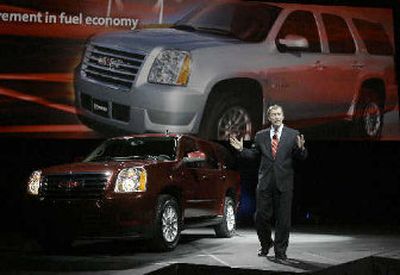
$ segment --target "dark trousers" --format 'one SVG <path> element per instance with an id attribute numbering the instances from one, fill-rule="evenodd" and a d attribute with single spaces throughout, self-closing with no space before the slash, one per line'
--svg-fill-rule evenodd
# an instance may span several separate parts
<path id="1" fill-rule="evenodd" d="M 275 180 L 266 190 L 257 189 L 256 199 L 257 199 L 256 217 L 255 218 L 257 233 L 261 246 L 267 248 L 272 244 L 271 229 L 273 216 L 275 216 L 275 230 L 274 247 L 275 253 L 286 253 L 289 240 L 289 235 L 291 224 L 291 211 L 293 192 L 292 190 L 281 192 L 277 189 Z"/>

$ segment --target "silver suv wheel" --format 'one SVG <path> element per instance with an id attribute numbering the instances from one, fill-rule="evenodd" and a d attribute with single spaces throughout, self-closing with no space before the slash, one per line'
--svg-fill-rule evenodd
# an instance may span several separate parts
<path id="1" fill-rule="evenodd" d="M 236 106 L 229 109 L 223 113 L 218 121 L 217 128 L 217 140 L 228 140 L 231 135 L 242 136 L 244 140 L 248 140 L 251 138 L 252 130 L 252 122 L 249 114 L 246 109 L 239 106 Z"/>

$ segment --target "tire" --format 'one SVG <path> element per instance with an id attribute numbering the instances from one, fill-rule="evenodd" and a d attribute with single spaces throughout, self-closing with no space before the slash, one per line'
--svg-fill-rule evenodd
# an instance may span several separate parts
<path id="1" fill-rule="evenodd" d="M 262 108 L 257 108 L 254 100 L 243 97 L 242 93 L 236 92 L 231 93 L 220 93 L 223 95 L 218 95 L 211 98 L 210 99 L 203 115 L 203 120 L 200 128 L 199 135 L 203 138 L 211 140 L 228 140 L 231 134 L 245 139 L 243 140 L 250 140 L 261 126 L 262 114 Z"/>
<path id="2" fill-rule="evenodd" d="M 222 222 L 214 227 L 215 232 L 217 237 L 222 238 L 229 238 L 233 236 L 235 232 L 236 228 L 235 204 L 234 200 L 230 197 L 225 197 L 224 210 L 224 214 Z"/>
<path id="3" fill-rule="evenodd" d="M 174 249 L 177 245 L 180 239 L 181 227 L 180 209 L 176 199 L 169 195 L 160 195 L 157 201 L 156 212 L 156 217 L 155 217 L 152 241 L 152 246 L 154 250 L 159 251 L 170 251 Z"/>
<path id="4" fill-rule="evenodd" d="M 379 94 L 369 89 L 364 89 L 360 99 L 356 106 L 356 114 L 354 122 L 354 131 L 355 135 L 364 138 L 372 140 L 379 139 L 381 135 L 383 127 L 384 121 L 384 105 L 383 101 L 380 97 Z"/>

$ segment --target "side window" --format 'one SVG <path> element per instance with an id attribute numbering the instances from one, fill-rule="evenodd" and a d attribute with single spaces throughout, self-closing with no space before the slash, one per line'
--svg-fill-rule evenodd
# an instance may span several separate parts
<path id="1" fill-rule="evenodd" d="M 279 32 L 276 42 L 284 38 L 288 35 L 294 35 L 301 36 L 307 39 L 309 44 L 308 49 L 302 51 L 311 52 L 321 52 L 321 47 L 319 34 L 317 25 L 315 21 L 314 17 L 312 13 L 307 11 L 295 11 L 288 15 Z M 276 43 L 279 51 L 283 51 L 280 44 Z"/>
<path id="2" fill-rule="evenodd" d="M 346 23 L 344 19 L 338 16 L 330 14 L 322 14 L 322 18 L 325 28 L 328 40 L 330 53 L 339 53 L 350 54 L 355 52 L 356 48 L 352 36 Z"/>
<path id="3" fill-rule="evenodd" d="M 216 148 L 216 152 L 221 162 L 229 169 L 235 169 L 235 158 L 233 155 L 233 153 L 228 150 L 228 149 L 221 145 L 218 145 Z"/>
<path id="4" fill-rule="evenodd" d="M 194 152 L 199 150 L 198 145 L 198 144 L 195 139 L 185 137 L 183 138 L 182 139 L 180 145 L 180 153 L 181 157 L 187 157 L 189 153 Z M 190 162 L 186 164 L 187 169 L 188 168 L 198 168 L 202 166 L 203 165 L 199 162 Z"/>
<path id="5" fill-rule="evenodd" d="M 218 169 L 218 160 L 215 153 L 214 148 L 209 144 L 205 142 L 199 142 L 200 147 L 200 151 L 204 152 L 206 155 L 206 161 L 201 167 L 201 168 L 212 169 Z"/>
<path id="6" fill-rule="evenodd" d="M 369 22 L 365 20 L 359 19 L 353 19 L 353 22 L 364 43 L 366 46 L 367 50 L 370 54 L 381 55 L 393 55 L 393 48 L 390 42 L 389 38 L 384 29 L 382 25 L 378 23 Z"/>
<path id="7" fill-rule="evenodd" d="M 182 157 L 188 156 L 187 155 L 188 153 L 193 152 L 198 150 L 198 146 L 195 140 L 190 138 L 183 138 L 183 140 L 181 142 L 181 146 L 182 154 L 181 152 Z"/>

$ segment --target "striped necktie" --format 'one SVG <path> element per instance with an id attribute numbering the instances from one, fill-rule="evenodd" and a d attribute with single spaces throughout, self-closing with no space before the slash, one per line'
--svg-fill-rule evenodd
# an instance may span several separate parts
<path id="1" fill-rule="evenodd" d="M 275 160 L 275 158 L 277 153 L 279 141 L 277 134 L 277 132 L 275 131 L 273 136 L 271 142 L 272 155 Z"/>

